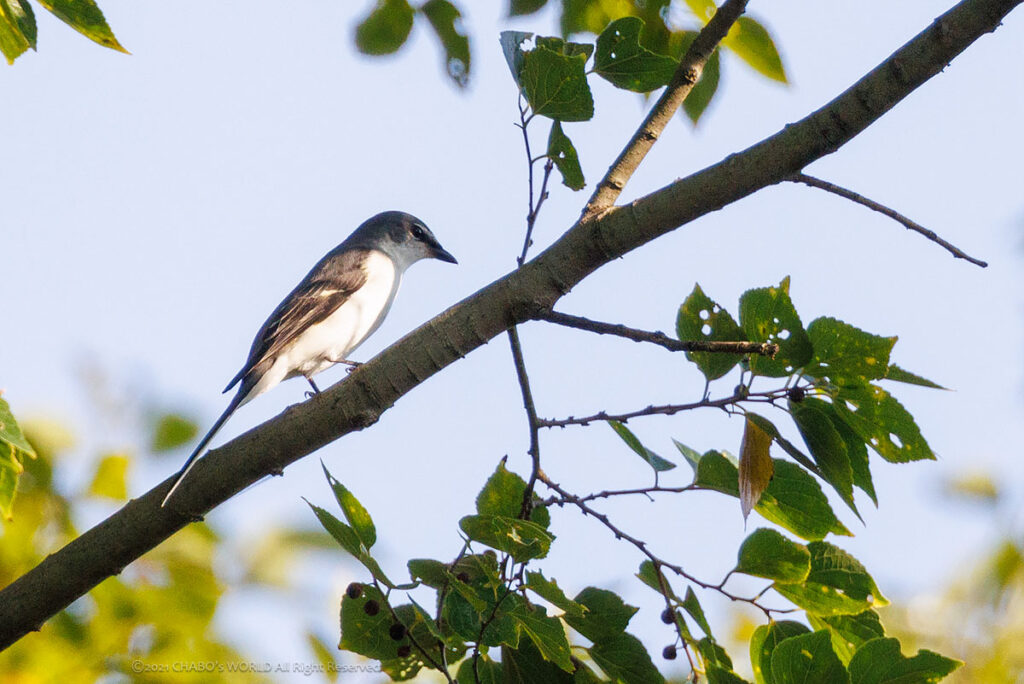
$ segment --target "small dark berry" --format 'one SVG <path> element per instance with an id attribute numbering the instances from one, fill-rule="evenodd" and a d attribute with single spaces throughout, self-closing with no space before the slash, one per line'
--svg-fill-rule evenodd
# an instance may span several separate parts
<path id="1" fill-rule="evenodd" d="M 463 571 L 457 574 L 456 576 L 459 581 L 465 583 L 469 582 L 470 578 L 467 572 Z"/>
<path id="2" fill-rule="evenodd" d="M 788 397 L 792 402 L 797 403 L 801 402 L 805 397 L 806 393 L 804 389 L 799 387 L 793 387 L 788 392 Z"/>
<path id="3" fill-rule="evenodd" d="M 362 595 L 363 589 L 362 584 L 353 582 L 349 585 L 346 590 L 346 595 L 351 599 L 358 599 Z"/>
<path id="4" fill-rule="evenodd" d="M 668 625 L 673 623 L 675 618 L 674 613 L 671 609 L 667 608 L 661 613 L 661 619 L 663 623 Z"/>
<path id="5" fill-rule="evenodd" d="M 677 655 L 676 647 L 673 645 L 669 645 L 664 648 L 662 654 L 664 659 L 668 660 L 672 660 L 676 659 Z"/>
<path id="6" fill-rule="evenodd" d="M 367 615 L 374 616 L 379 613 L 380 609 L 380 604 L 376 600 L 368 600 L 364 606 L 364 611 Z"/>
<path id="7" fill-rule="evenodd" d="M 409 657 L 411 654 L 411 646 L 407 644 L 398 647 L 397 652 L 398 657 L 403 658 Z"/>
<path id="8" fill-rule="evenodd" d="M 396 641 L 399 641 L 403 639 L 406 633 L 405 626 L 399 623 L 395 623 L 390 626 L 389 631 L 390 638 Z"/>

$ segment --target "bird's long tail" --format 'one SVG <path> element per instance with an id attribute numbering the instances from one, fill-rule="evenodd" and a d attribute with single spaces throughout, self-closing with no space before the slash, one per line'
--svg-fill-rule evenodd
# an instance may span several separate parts
<path id="1" fill-rule="evenodd" d="M 165 507 L 171 497 L 180 485 L 193 466 L 205 447 L 234 412 L 244 401 L 248 392 L 243 392 L 240 387 L 239 392 L 233 398 L 226 409 L 221 415 L 195 448 L 179 472 L 171 488 L 161 503 L 161 507 Z"/>

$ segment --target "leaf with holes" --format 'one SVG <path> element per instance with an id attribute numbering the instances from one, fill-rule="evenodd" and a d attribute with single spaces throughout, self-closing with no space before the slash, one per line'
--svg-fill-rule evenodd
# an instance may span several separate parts
<path id="1" fill-rule="evenodd" d="M 806 580 L 801 583 L 785 583 L 777 582 L 772 586 L 777 592 L 810 614 L 826 616 L 859 614 L 871 608 L 887 606 L 889 602 L 881 593 L 874 581 L 860 562 L 843 550 L 826 542 L 811 542 L 806 546 L 811 555 L 811 568 Z"/>
<path id="2" fill-rule="evenodd" d="M 741 447 L 738 472 L 739 482 L 739 496 L 744 520 L 748 517 L 749 513 L 757 504 L 762 494 L 768 486 L 774 472 L 773 463 L 769 454 L 772 438 L 754 422 L 746 419 Z"/>
<path id="3" fill-rule="evenodd" d="M 464 87 L 468 84 L 471 64 L 471 57 L 469 39 L 461 27 L 462 17 L 460 10 L 448 0 L 429 0 L 418 9 L 426 17 L 437 36 L 445 53 L 445 64 L 446 72 L 459 87 Z"/>
<path id="4" fill-rule="evenodd" d="M 890 353 L 898 338 L 873 335 L 837 319 L 822 317 L 811 322 L 806 331 L 813 347 L 814 353 L 811 363 L 806 366 L 805 373 L 813 378 L 826 378 L 835 385 L 865 386 L 869 381 L 885 377 L 888 370 Z"/>
<path id="5" fill-rule="evenodd" d="M 909 412 L 890 394 L 875 384 L 862 388 L 845 387 L 839 390 L 834 397 L 833 404 L 838 416 L 863 440 L 885 460 L 896 463 L 935 459 L 934 455 Z"/>
<path id="6" fill-rule="evenodd" d="M 500 35 L 499 41 L 506 61 L 514 80 L 519 87 L 522 87 L 521 76 L 524 61 L 525 53 L 523 49 L 523 43 L 533 38 L 534 34 L 530 32 L 512 31 L 503 31 Z"/>
<path id="7" fill-rule="evenodd" d="M 740 324 L 749 340 L 759 342 L 769 342 L 779 345 L 779 351 L 774 359 L 755 355 L 750 358 L 751 369 L 755 374 L 772 377 L 785 377 L 807 364 L 811 360 L 813 353 L 812 345 L 790 298 L 789 291 L 790 280 L 788 276 L 777 286 L 749 290 L 740 298 Z"/>
<path id="8" fill-rule="evenodd" d="M 561 121 L 585 121 L 592 118 L 594 110 L 593 98 L 585 74 L 586 53 L 581 52 L 571 55 L 563 54 L 541 44 L 531 51 L 524 53 L 520 80 L 523 92 L 534 114 Z"/>
<path id="9" fill-rule="evenodd" d="M 676 468 L 675 464 L 663 458 L 643 445 L 633 432 L 628 429 L 625 425 L 617 421 L 608 421 L 609 425 L 630 448 L 632 450 L 643 459 L 657 472 L 662 472 Z"/>
<path id="10" fill-rule="evenodd" d="M 668 56 L 656 54 L 641 45 L 640 35 L 645 23 L 638 17 L 623 17 L 609 24 L 597 38 L 594 69 L 597 74 L 617 87 L 643 93 L 650 92 L 667 84 L 671 79 L 679 62 Z"/>
<path id="11" fill-rule="evenodd" d="M 548 139 L 547 155 L 559 170 L 564 185 L 575 191 L 582 189 L 586 184 L 579 160 L 577 152 L 571 140 L 565 135 L 560 121 L 554 121 Z"/>
<path id="12" fill-rule="evenodd" d="M 677 313 L 676 330 L 679 341 L 745 341 L 746 337 L 743 331 L 729 313 L 704 293 L 699 284 L 695 284 L 694 289 L 681 305 Z M 705 352 L 686 352 L 686 358 L 697 365 L 708 381 L 724 376 L 744 357 L 740 354 L 725 354 Z"/>

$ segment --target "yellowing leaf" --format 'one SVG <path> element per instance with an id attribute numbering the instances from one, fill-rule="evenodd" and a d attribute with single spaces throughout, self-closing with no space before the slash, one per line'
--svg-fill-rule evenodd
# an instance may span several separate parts
<path id="1" fill-rule="evenodd" d="M 123 500 L 127 498 L 127 487 L 126 482 L 129 457 L 124 454 L 111 454 L 104 457 L 100 462 L 97 468 L 92 482 L 89 487 L 88 494 L 95 496 L 104 497 L 117 500 Z"/>
<path id="2" fill-rule="evenodd" d="M 774 472 L 774 466 L 769 454 L 772 438 L 751 420 L 747 419 L 740 451 L 739 466 L 739 482 L 741 509 L 745 520 L 757 503 L 770 481 Z"/>

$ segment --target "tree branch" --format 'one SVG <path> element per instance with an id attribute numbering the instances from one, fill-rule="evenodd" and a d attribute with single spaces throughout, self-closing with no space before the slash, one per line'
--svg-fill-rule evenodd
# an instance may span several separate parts
<path id="1" fill-rule="evenodd" d="M 849 200 L 887 216 L 900 223 L 908 229 L 918 233 L 941 246 L 952 254 L 955 258 L 964 259 L 980 267 L 984 268 L 988 266 L 987 262 L 972 257 L 939 236 L 933 231 L 924 227 L 892 209 L 850 190 L 821 179 L 804 174 L 798 173 L 791 177 L 790 181 L 803 184 L 826 191 Z"/>
<path id="2" fill-rule="evenodd" d="M 649 342 L 673 351 L 744 354 L 752 353 L 774 358 L 778 351 L 778 345 L 769 343 L 758 343 L 735 341 L 682 341 L 669 337 L 660 331 L 652 332 L 631 328 L 624 325 L 606 323 L 550 310 L 538 312 L 536 319 L 600 334 L 609 334 L 641 342 Z"/>
<path id="3" fill-rule="evenodd" d="M 531 458 L 531 474 L 524 491 L 520 514 L 521 518 L 528 519 L 533 506 L 533 493 L 540 470 L 539 429 L 538 418 L 533 398 L 517 328 L 514 326 L 507 330 L 518 380 L 521 390 L 524 408 L 527 416 L 530 436 L 530 444 L 528 452 Z"/>
<path id="4" fill-rule="evenodd" d="M 612 206 L 633 174 L 698 81 L 708 59 L 736 21 L 743 13 L 749 0 L 727 0 L 699 33 L 681 60 L 670 82 L 645 119 L 596 187 L 583 212 L 583 217 L 588 218 Z"/>
<path id="5" fill-rule="evenodd" d="M 174 478 L 164 481 L 46 559 L 0 592 L 0 649 L 10 645 L 100 583 L 201 515 L 253 483 L 346 434 L 369 427 L 401 397 L 440 370 L 520 322 L 534 318 L 599 267 L 668 232 L 797 173 L 813 161 L 838 149 L 944 67 L 984 33 L 994 31 L 1003 18 L 1024 0 L 963 0 L 850 88 L 817 111 L 750 148 L 626 205 L 583 219 L 531 261 L 445 311 L 352 372 L 345 380 L 214 450 L 199 461 L 170 508 L 159 507 Z"/>

